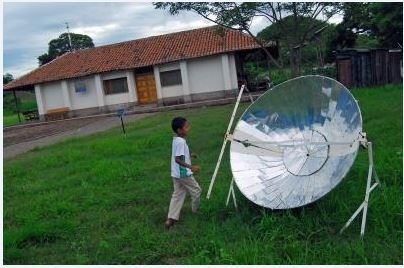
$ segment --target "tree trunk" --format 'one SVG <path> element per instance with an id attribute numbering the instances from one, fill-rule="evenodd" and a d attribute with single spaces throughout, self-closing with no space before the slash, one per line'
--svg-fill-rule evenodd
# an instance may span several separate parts
<path id="1" fill-rule="evenodd" d="M 297 76 L 300 76 L 301 74 L 301 61 L 302 57 L 301 54 L 301 50 L 302 50 L 300 46 L 297 50 Z"/>
<path id="2" fill-rule="evenodd" d="M 291 47 L 289 51 L 290 51 L 289 56 L 290 65 L 291 73 L 292 78 L 294 78 L 298 76 L 298 72 L 297 59 L 296 50 Z"/>
<path id="3" fill-rule="evenodd" d="M 277 41 L 278 53 L 278 57 L 281 68 L 282 67 L 283 69 L 284 65 L 282 55 L 282 50 L 281 43 Z"/>

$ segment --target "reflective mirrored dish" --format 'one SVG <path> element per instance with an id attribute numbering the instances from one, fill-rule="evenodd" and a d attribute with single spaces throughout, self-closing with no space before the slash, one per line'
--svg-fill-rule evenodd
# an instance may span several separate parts
<path id="1" fill-rule="evenodd" d="M 231 168 L 235 182 L 242 193 L 250 200 L 258 205 L 273 209 L 283 209 L 299 207 L 315 201 L 328 193 L 344 178 L 356 158 L 362 127 L 362 119 L 358 104 L 347 88 L 338 82 L 330 78 L 319 76 L 305 76 L 289 80 L 268 91 L 247 108 L 236 125 L 230 150 L 230 158 Z"/>

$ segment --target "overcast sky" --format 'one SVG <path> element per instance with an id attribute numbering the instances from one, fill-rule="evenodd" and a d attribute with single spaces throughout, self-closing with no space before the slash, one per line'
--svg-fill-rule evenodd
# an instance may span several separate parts
<path id="1" fill-rule="evenodd" d="M 192 12 L 182 12 L 176 16 L 169 15 L 167 11 L 154 9 L 152 3 L 97 3 L 93 2 L 81 3 L 43 3 L 4 3 L 3 18 L 3 73 L 10 73 L 16 78 L 38 67 L 38 56 L 47 52 L 48 42 L 66 31 L 65 22 L 69 22 L 71 32 L 85 34 L 92 38 L 95 46 L 108 44 L 150 36 L 214 25 Z M 252 30 L 254 34 L 265 28 L 268 24 L 262 17 L 253 21 Z M 332 21 L 337 22 L 341 18 L 336 18 Z"/>

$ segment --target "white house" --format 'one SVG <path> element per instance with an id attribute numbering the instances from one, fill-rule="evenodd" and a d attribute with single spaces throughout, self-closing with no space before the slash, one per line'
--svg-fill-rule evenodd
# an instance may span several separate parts
<path id="1" fill-rule="evenodd" d="M 34 88 L 38 107 L 38 111 L 41 119 L 51 111 L 59 108 L 68 110 L 70 116 L 77 116 L 93 114 L 101 112 L 113 111 L 122 106 L 130 107 L 144 105 L 167 105 L 219 98 L 229 95 L 233 95 L 238 87 L 238 76 L 241 72 L 240 54 L 260 48 L 252 38 L 238 31 L 226 30 L 220 34 L 218 26 L 210 27 L 145 38 L 66 53 L 52 61 L 21 77 L 6 85 L 3 90 L 25 90 Z M 267 47 L 276 47 L 272 42 Z"/>

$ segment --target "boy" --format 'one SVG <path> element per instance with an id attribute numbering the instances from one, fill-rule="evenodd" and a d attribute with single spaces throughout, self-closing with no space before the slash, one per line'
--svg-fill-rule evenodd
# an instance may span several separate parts
<path id="1" fill-rule="evenodd" d="M 166 228 L 172 227 L 176 221 L 178 221 L 181 209 L 187 192 L 191 195 L 192 203 L 192 212 L 196 212 L 199 206 L 201 190 L 199 185 L 193 176 L 193 173 L 199 172 L 200 167 L 196 165 L 191 165 L 190 153 L 185 138 L 190 130 L 190 126 L 185 118 L 177 117 L 172 120 L 172 128 L 176 135 L 173 139 L 172 147 L 171 166 L 171 175 L 174 187 L 174 191 L 172 195 L 169 208 L 168 217 L 165 223 Z"/>

